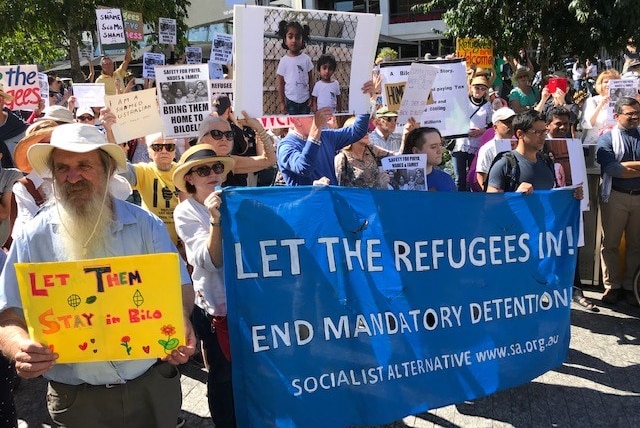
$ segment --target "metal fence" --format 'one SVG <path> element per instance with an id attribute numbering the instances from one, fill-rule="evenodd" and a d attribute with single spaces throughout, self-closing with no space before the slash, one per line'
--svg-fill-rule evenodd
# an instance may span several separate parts
<path id="1" fill-rule="evenodd" d="M 267 113 L 278 113 L 277 82 L 277 70 L 280 59 L 287 53 L 282 46 L 282 40 L 277 34 L 279 22 L 283 20 L 290 21 L 297 21 L 310 27 L 310 39 L 303 51 L 309 56 L 314 64 L 322 54 L 331 54 L 336 58 L 337 66 L 333 77 L 340 83 L 342 100 L 348 99 L 349 93 L 349 85 L 352 56 L 358 21 L 345 14 L 330 14 L 323 12 L 303 11 L 305 12 L 288 11 L 283 13 L 266 15 L 264 25 L 264 65 L 263 110 Z M 320 79 L 318 71 L 314 67 L 314 82 Z"/>

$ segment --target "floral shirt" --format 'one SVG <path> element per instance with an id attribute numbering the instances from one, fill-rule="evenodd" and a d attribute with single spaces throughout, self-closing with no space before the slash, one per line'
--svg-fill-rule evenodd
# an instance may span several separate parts
<path id="1" fill-rule="evenodd" d="M 386 150 L 374 145 L 368 144 L 365 149 L 362 158 L 358 158 L 353 152 L 353 150 L 343 150 L 338 153 L 334 160 L 335 169 L 338 180 L 338 185 L 349 187 L 374 188 L 380 188 L 379 179 L 380 174 L 379 169 L 379 159 L 394 154 L 393 152 Z"/>

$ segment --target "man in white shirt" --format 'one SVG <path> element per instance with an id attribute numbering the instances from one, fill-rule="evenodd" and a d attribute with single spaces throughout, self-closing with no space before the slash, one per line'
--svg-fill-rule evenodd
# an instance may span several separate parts
<path id="1" fill-rule="evenodd" d="M 481 146 L 477 154 L 476 175 L 478 184 L 483 188 L 492 163 L 497 154 L 495 141 L 499 139 L 512 139 L 513 135 L 512 121 L 516 114 L 513 110 L 507 107 L 502 107 L 495 111 L 492 116 L 492 122 L 495 133 L 495 137 Z M 514 149 L 517 141 L 513 140 L 511 149 Z"/>

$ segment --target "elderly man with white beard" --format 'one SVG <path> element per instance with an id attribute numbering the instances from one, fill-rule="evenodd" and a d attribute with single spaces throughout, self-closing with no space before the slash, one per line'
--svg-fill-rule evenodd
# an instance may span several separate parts
<path id="1" fill-rule="evenodd" d="M 79 124 L 60 125 L 53 131 L 50 144 L 37 144 L 29 149 L 28 158 L 35 171 L 42 175 L 50 174 L 53 179 L 53 194 L 46 205 L 14 240 L 5 268 L 0 277 L 0 351 L 15 363 L 17 373 L 24 378 L 33 378 L 42 375 L 49 380 L 47 402 L 50 414 L 55 424 L 70 427 L 100 426 L 155 427 L 175 427 L 181 404 L 180 376 L 175 366 L 186 362 L 195 349 L 195 338 L 189 319 L 194 300 L 193 290 L 186 267 L 181 261 L 180 274 L 181 284 L 174 284 L 182 290 L 184 319 L 186 330 L 186 344 L 175 349 L 163 360 L 152 359 L 64 364 L 55 363 L 58 355 L 44 345 L 31 340 L 27 331 L 14 267 L 15 263 L 55 262 L 120 256 L 176 252 L 163 223 L 152 214 L 134 205 L 113 198 L 108 191 L 109 178 L 116 172 L 127 168 L 124 153 L 117 145 L 107 143 L 105 138 L 94 126 Z"/>

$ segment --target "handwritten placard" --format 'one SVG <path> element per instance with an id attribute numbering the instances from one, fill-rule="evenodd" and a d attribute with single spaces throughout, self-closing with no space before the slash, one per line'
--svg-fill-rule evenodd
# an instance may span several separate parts
<path id="1" fill-rule="evenodd" d="M 5 100 L 5 106 L 12 110 L 32 110 L 36 108 L 41 99 L 37 65 L 9 65 L 7 66 L 0 66 L 0 83 L 2 83 L 4 91 L 13 97 L 12 101 Z"/>
<path id="2" fill-rule="evenodd" d="M 161 358 L 185 343 L 185 330 L 183 316 L 178 254 L 168 253 L 65 262 L 45 263 L 19 263 L 15 264 L 28 329 L 32 339 L 49 347 L 59 355 L 58 363 L 90 362 Z"/>
<path id="3" fill-rule="evenodd" d="M 456 56 L 465 58 L 465 60 L 468 66 L 475 66 L 485 68 L 492 68 L 494 63 L 493 46 L 494 45 L 493 41 L 489 39 L 467 38 L 458 38 L 456 41 Z"/>
<path id="4" fill-rule="evenodd" d="M 116 116 L 116 122 L 112 126 L 112 130 L 117 143 L 122 143 L 140 137 L 160 132 L 162 128 L 162 124 L 158 108 L 155 88 L 141 91 L 136 91 L 118 95 L 106 96 L 106 104 Z"/>
<path id="5" fill-rule="evenodd" d="M 76 98 L 76 105 L 84 107 L 102 107 L 106 104 L 104 103 L 105 91 L 105 87 L 104 83 L 77 83 L 73 85 L 73 93 Z"/>
<path id="6" fill-rule="evenodd" d="M 398 112 L 397 127 L 403 127 L 410 117 L 419 119 L 429 104 L 433 104 L 434 102 L 431 92 L 438 71 L 438 67 L 430 65 L 418 63 L 413 63 L 411 66 L 405 89 Z"/>
<path id="7" fill-rule="evenodd" d="M 144 39 L 143 32 L 144 26 L 142 13 L 122 10 L 122 15 L 124 22 L 124 24 L 126 39 L 130 41 L 141 41 Z"/>
<path id="8" fill-rule="evenodd" d="M 126 43 L 126 41 L 122 16 L 120 9 L 96 9 L 97 21 L 97 26 L 100 40 L 103 45 L 116 45 Z"/>
<path id="9" fill-rule="evenodd" d="M 159 42 L 165 44 L 176 44 L 176 20 L 169 18 L 159 18 Z"/>
<path id="10" fill-rule="evenodd" d="M 210 61 L 211 62 L 219 64 L 228 64 L 231 60 L 232 56 L 233 38 L 232 36 L 227 34 L 218 33 L 213 35 L 213 38 L 211 46 Z"/>

